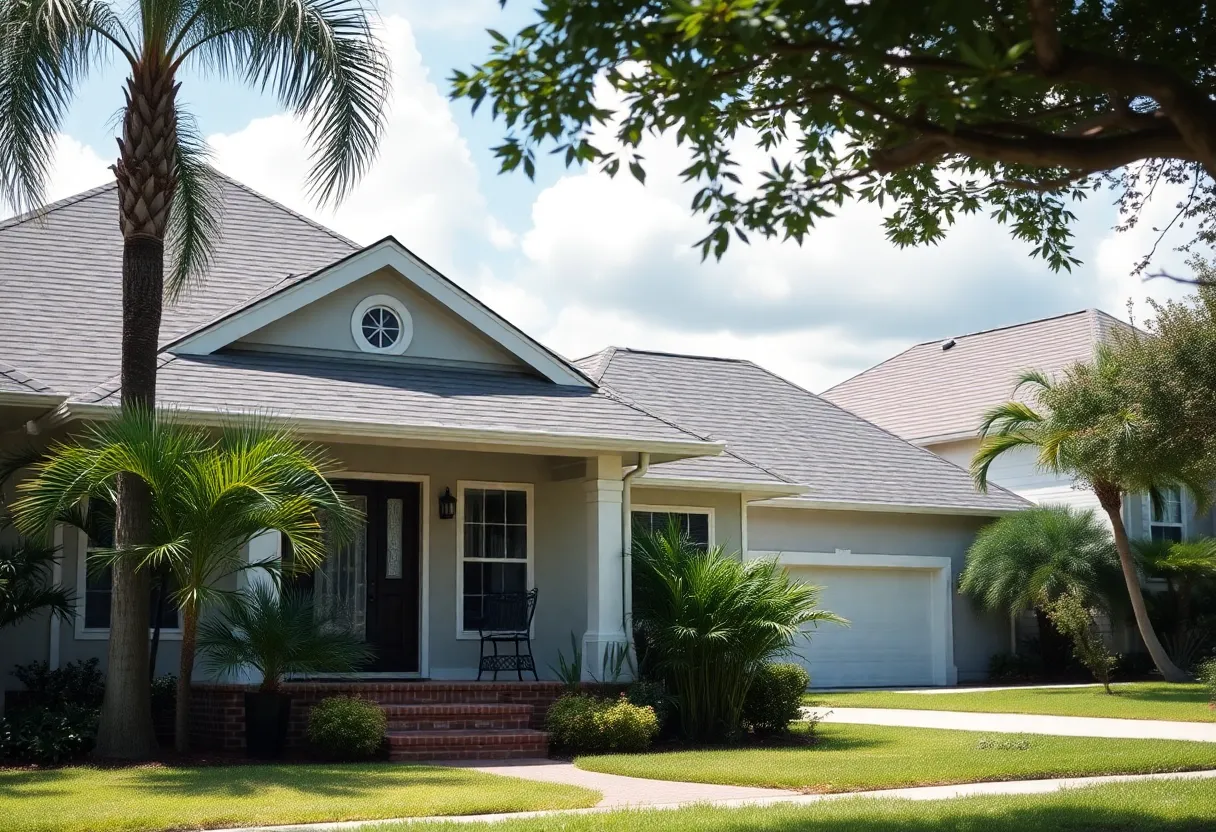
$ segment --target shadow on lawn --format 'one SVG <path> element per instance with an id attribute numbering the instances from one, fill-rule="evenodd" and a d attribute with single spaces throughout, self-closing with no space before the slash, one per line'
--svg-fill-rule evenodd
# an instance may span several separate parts
<path id="1" fill-rule="evenodd" d="M 152 793 L 188 797 L 241 798 L 265 793 L 267 788 L 298 792 L 302 795 L 359 798 L 372 795 L 387 788 L 450 789 L 474 788 L 481 782 L 479 774 L 459 770 L 380 764 L 313 764 L 273 766 L 251 765 L 190 767 L 150 766 L 113 770 L 114 777 L 103 784 L 114 797 L 128 790 L 131 794 Z M 0 779 L 0 797 L 50 797 L 73 794 L 74 773 L 92 770 L 81 768 L 5 772 Z"/>

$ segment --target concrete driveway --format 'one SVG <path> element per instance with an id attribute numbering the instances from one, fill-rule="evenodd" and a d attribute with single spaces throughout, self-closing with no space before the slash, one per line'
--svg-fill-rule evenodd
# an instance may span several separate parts
<path id="1" fill-rule="evenodd" d="M 821 714 L 826 722 L 963 730 L 982 732 L 1013 733 L 1116 738 L 1185 740 L 1216 743 L 1216 723 L 1208 723 L 993 713 L 861 708 L 807 708 L 803 712 Z"/>

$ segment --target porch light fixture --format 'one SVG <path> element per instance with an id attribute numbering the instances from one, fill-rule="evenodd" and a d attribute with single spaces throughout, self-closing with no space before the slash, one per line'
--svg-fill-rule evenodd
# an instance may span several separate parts
<path id="1" fill-rule="evenodd" d="M 457 503 L 456 498 L 451 495 L 450 488 L 445 488 L 444 492 L 439 498 L 439 517 L 445 520 L 454 518 L 456 511 Z"/>

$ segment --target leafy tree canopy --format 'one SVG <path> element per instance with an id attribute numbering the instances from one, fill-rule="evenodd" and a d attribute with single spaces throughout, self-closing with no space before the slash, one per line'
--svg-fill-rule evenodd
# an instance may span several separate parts
<path id="1" fill-rule="evenodd" d="M 746 241 L 751 233 L 802 241 L 820 219 L 851 198 L 893 206 L 885 221 L 888 237 L 899 246 L 937 242 L 959 215 L 987 211 L 1057 270 L 1077 263 L 1070 240 L 1074 201 L 1110 188 L 1121 209 L 1120 227 L 1131 226 L 1154 190 L 1169 183 L 1186 189 L 1175 223 L 1193 220 L 1185 245 L 1213 242 L 1216 232 L 1204 217 L 1216 210 L 1216 10 L 1204 0 L 720 0 L 540 0 L 537 21 L 510 37 L 494 32 L 490 56 L 483 64 L 454 74 L 454 97 L 489 103 L 507 132 L 497 151 L 504 169 L 534 173 L 538 150 L 564 153 L 566 163 L 595 163 L 612 176 L 625 167 L 642 182 L 647 172 L 639 148 L 645 135 L 671 132 L 693 156 L 682 177 L 699 184 L 691 210 L 707 215 L 711 229 L 700 243 L 703 254 L 723 255 L 733 234 Z M 767 159 L 749 170 L 753 152 L 738 140 L 754 141 Z M 603 139 L 605 126 L 616 132 L 611 148 Z"/>

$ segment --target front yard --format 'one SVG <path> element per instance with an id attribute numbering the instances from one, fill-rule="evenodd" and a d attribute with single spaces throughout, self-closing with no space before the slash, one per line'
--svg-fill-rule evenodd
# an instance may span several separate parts
<path id="1" fill-rule="evenodd" d="M 988 691 L 921 693 L 882 691 L 854 691 L 834 693 L 808 693 L 805 704 L 823 707 L 885 708 L 1075 716 L 1200 722 L 1216 720 L 1216 714 L 1208 706 L 1208 695 L 1201 684 L 1169 684 L 1162 682 L 1136 682 L 1114 684 L 1114 695 L 1106 695 L 1099 685 L 1075 688 L 1032 688 Z"/>
<path id="2" fill-rule="evenodd" d="M 1107 785 L 1040 795 L 981 797 L 925 802 L 894 799 L 841 799 L 802 807 L 776 806 L 732 809 L 700 807 L 674 811 L 636 811 L 510 821 L 478 828 L 489 832 L 724 832 L 984 832 L 1211 832 L 1212 807 L 1216 805 L 1216 779 Z M 396 832 L 444 832 L 452 827 L 426 823 L 390 828 Z M 385 832 L 386 827 L 364 827 L 362 832 Z"/>
<path id="3" fill-rule="evenodd" d="M 1071 776 L 1167 772 L 1216 768 L 1216 744 L 1180 741 L 1061 737 L 1001 734 L 829 723 L 817 727 L 818 743 L 803 746 L 587 756 L 576 758 L 576 765 L 587 770 L 654 779 L 793 789 L 811 792 L 842 792 L 926 785 Z"/>
<path id="4" fill-rule="evenodd" d="M 245 765 L 180 768 L 163 766 L 103 769 L 83 767 L 43 770 L 0 770 L 0 827 L 6 832 L 64 832 L 176 830 L 321 821 L 455 815 L 593 806 L 601 798 L 597 792 L 570 786 L 532 782 L 447 767 L 391 764 L 295 764 L 291 765 Z"/>

